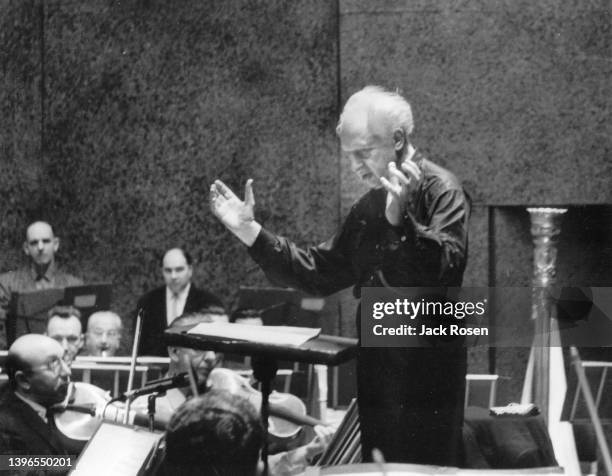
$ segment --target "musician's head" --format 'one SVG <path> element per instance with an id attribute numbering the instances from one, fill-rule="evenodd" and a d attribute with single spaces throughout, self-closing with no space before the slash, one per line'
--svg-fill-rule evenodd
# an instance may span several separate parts
<path id="1" fill-rule="evenodd" d="M 41 221 L 36 221 L 29 225 L 26 231 L 25 241 L 23 245 L 23 249 L 26 254 L 34 265 L 41 266 L 46 266 L 55 261 L 55 254 L 59 248 L 59 239 L 55 235 L 53 229 L 49 223 Z"/>
<path id="2" fill-rule="evenodd" d="M 84 342 L 84 337 L 82 332 L 81 315 L 80 311 L 76 308 L 72 306 L 54 306 L 47 314 L 48 318 L 46 328 L 46 334 L 61 344 L 65 352 L 64 357 L 69 366 L 83 346 Z"/>
<path id="3" fill-rule="evenodd" d="M 410 135 L 413 129 L 413 119 L 410 105 L 400 94 L 375 86 L 368 86 L 354 94 L 347 100 L 337 126 L 336 133 L 339 138 L 343 154 L 349 158 L 353 170 L 369 187 L 376 188 L 382 186 L 380 182 L 381 177 L 389 178 L 388 163 L 402 157 L 407 153 Z"/>
<path id="4" fill-rule="evenodd" d="M 190 283 L 192 278 L 193 270 L 192 265 L 193 261 L 189 253 L 180 248 L 172 248 L 166 252 L 162 260 L 162 272 L 166 286 L 174 294 L 178 294 L 185 290 Z"/>
<path id="5" fill-rule="evenodd" d="M 222 362 L 223 354 L 215 352 L 211 350 L 202 350 L 183 347 L 169 346 L 168 350 L 170 358 L 170 373 L 174 374 L 187 372 L 189 364 L 197 373 L 200 380 L 205 381 L 208 377 L 211 370 Z M 221 315 L 213 312 L 204 311 L 206 312 L 195 312 L 183 314 L 177 318 L 170 324 L 169 329 L 174 329 L 186 326 L 191 326 L 202 323 L 208 323 L 217 322 Z"/>
<path id="6" fill-rule="evenodd" d="M 71 374 L 70 369 L 63 358 L 65 351 L 59 343 L 50 337 L 39 334 L 27 334 L 16 339 L 9 349 L 6 366 L 10 384 L 15 392 L 45 407 L 61 402 L 66 396 Z"/>
<path id="7" fill-rule="evenodd" d="M 259 458 L 263 442 L 263 431 L 257 411 L 248 401 L 243 398 L 224 391 L 211 390 L 201 396 L 192 398 L 179 407 L 169 422 L 166 437 L 166 461 L 169 470 L 187 476 L 203 474 L 217 476 L 255 476 L 260 471 Z"/>
<path id="8" fill-rule="evenodd" d="M 112 356 L 116 354 L 121 344 L 122 328 L 122 322 L 119 315 L 111 311 L 99 311 L 92 314 L 88 319 L 85 340 L 85 347 L 88 355 L 97 356 Z"/>

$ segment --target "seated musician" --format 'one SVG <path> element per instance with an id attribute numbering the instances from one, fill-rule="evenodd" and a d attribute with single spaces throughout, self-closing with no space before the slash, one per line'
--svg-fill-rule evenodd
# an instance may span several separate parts
<path id="1" fill-rule="evenodd" d="M 84 338 L 82 331 L 81 314 L 79 310 L 72 306 L 55 306 L 48 311 L 48 318 L 46 326 L 46 335 L 52 338 L 61 344 L 65 352 L 64 358 L 69 366 L 83 346 Z"/>
<path id="2" fill-rule="evenodd" d="M 85 346 L 83 355 L 108 357 L 116 355 L 120 347 L 123 328 L 122 321 L 119 315 L 111 311 L 99 311 L 92 314 L 88 319 L 85 337 Z"/>
<path id="3" fill-rule="evenodd" d="M 0 321 L 5 319 L 7 310 L 12 294 L 16 292 L 24 292 L 80 285 L 83 284 L 82 280 L 71 275 L 61 270 L 56 263 L 56 254 L 59 248 L 59 239 L 55 234 L 50 224 L 38 220 L 28 226 L 23 247 L 24 252 L 27 257 L 27 263 L 15 270 L 0 274 Z"/>
<path id="4" fill-rule="evenodd" d="M 280 453 L 270 456 L 270 474 L 288 475 L 289 474 L 300 474 L 313 458 L 323 452 L 333 433 L 333 429 L 326 426 L 318 425 L 313 428 L 316 435 L 312 441 L 291 451 Z M 169 347 L 170 364 L 168 376 L 172 376 L 188 371 L 189 365 L 193 368 L 200 383 L 204 386 L 210 373 L 221 361 L 221 355 L 212 351 L 207 351 L 178 347 Z M 157 419 L 167 422 L 177 410 L 191 395 L 191 389 L 187 386 L 183 388 L 167 390 L 165 396 L 156 399 L 156 411 Z M 170 328 L 192 325 L 204 322 L 213 322 L 216 316 L 203 313 L 190 313 L 177 318 L 171 323 Z M 147 396 L 143 396 L 136 399 L 132 406 L 135 410 L 147 408 Z"/>
<path id="5" fill-rule="evenodd" d="M 193 267 L 193 260 L 191 256 L 186 250 L 179 248 L 172 248 L 165 253 L 161 261 L 161 271 L 165 285 L 156 288 L 142 296 L 137 303 L 137 309 L 143 313 L 142 329 L 139 347 L 139 355 L 165 356 L 166 350 L 163 340 L 163 332 L 175 318 L 185 313 L 199 311 L 205 309 L 215 309 L 223 313 L 223 304 L 217 296 L 203 289 L 198 288 L 192 283 Z"/>
<path id="6" fill-rule="evenodd" d="M 49 413 L 50 407 L 62 401 L 66 396 L 71 374 L 70 368 L 63 358 L 65 351 L 59 343 L 50 337 L 39 334 L 27 334 L 18 338 L 10 347 L 6 364 L 9 382 L 1 391 L 0 400 L 0 454 L 53 455 L 66 455 L 67 451 L 58 436 L 54 427 L 53 417 Z"/>
<path id="7" fill-rule="evenodd" d="M 249 402 L 242 398 L 224 391 L 211 390 L 205 394 L 191 399 L 182 404 L 170 421 L 166 435 L 165 473 L 193 476 L 206 474 L 220 476 L 254 476 L 261 473 L 262 467 L 260 456 L 264 435 L 260 420 L 256 410 Z"/>

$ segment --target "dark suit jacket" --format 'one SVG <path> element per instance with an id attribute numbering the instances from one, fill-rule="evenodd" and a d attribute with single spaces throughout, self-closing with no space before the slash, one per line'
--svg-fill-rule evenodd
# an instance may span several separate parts
<path id="1" fill-rule="evenodd" d="M 167 347 L 163 338 L 163 333 L 167 326 L 166 299 L 166 287 L 162 286 L 153 290 L 146 294 L 138 300 L 137 310 L 143 309 L 143 322 L 139 348 L 139 355 L 168 356 Z M 192 283 L 188 294 L 183 313 L 200 311 L 211 307 L 224 308 L 223 304 L 220 299 L 211 293 L 197 288 Z"/>
<path id="2" fill-rule="evenodd" d="M 59 455 L 63 456 L 68 454 L 58 435 L 50 428 L 31 407 L 17 397 L 12 390 L 8 387 L 4 388 L 0 397 L 0 454 L 21 455 Z M 47 474 L 43 470 L 28 472 L 28 474 Z M 66 471 L 62 473 L 54 472 L 55 475 L 68 473 Z"/>

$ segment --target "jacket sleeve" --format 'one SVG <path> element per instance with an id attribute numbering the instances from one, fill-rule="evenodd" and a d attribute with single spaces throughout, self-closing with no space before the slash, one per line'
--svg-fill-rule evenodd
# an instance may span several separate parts
<path id="1" fill-rule="evenodd" d="M 350 286 L 356 281 L 346 249 L 347 241 L 345 228 L 341 232 L 322 244 L 304 249 L 300 248 L 294 243 L 283 237 L 277 236 L 262 228 L 255 242 L 249 249 L 249 254 L 260 266 L 270 281 L 278 285 L 293 287 L 314 295 L 328 295 Z"/>

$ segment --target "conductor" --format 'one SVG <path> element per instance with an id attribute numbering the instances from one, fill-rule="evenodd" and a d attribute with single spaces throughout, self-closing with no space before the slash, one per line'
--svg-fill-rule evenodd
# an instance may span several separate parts
<path id="1" fill-rule="evenodd" d="M 222 182 L 216 179 L 210 190 L 211 210 L 225 226 L 247 246 L 249 254 L 261 267 L 272 282 L 301 289 L 311 294 L 328 295 L 353 285 L 355 297 L 360 297 L 362 287 L 460 286 L 467 259 L 467 230 L 470 207 L 469 199 L 457 178 L 450 172 L 432 162 L 411 144 L 413 120 L 410 104 L 400 95 L 372 85 L 352 95 L 345 105 L 336 129 L 343 154 L 349 158 L 354 171 L 371 189 L 356 202 L 338 232 L 329 240 L 317 246 L 301 249 L 287 239 L 273 234 L 255 221 L 252 179 L 247 180 L 243 202 Z M 376 447 L 381 450 L 387 461 L 455 466 L 461 464 L 461 434 L 466 366 L 466 348 L 441 346 L 433 348 L 360 348 L 357 363 L 357 394 L 361 431 L 362 454 L 364 461 L 371 461 L 371 450 Z"/>

